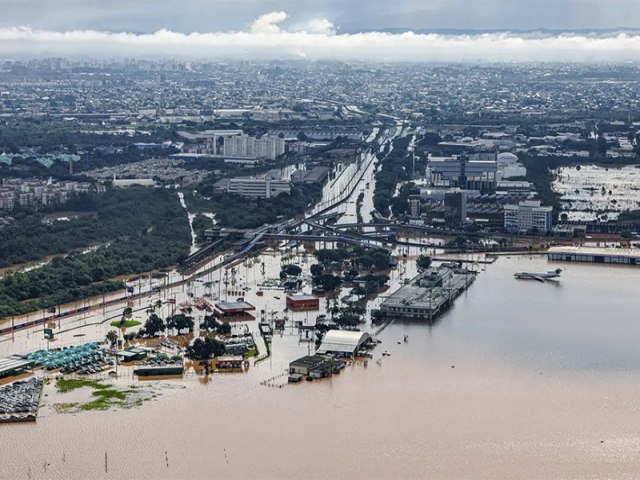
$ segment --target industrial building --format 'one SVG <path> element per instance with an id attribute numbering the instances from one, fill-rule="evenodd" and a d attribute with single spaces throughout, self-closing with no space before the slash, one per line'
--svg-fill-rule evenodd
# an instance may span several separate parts
<path id="1" fill-rule="evenodd" d="M 315 311 L 319 310 L 320 304 L 319 298 L 311 295 L 292 295 L 286 297 L 286 304 L 287 308 L 291 311 Z"/>
<path id="2" fill-rule="evenodd" d="M 289 181 L 266 179 L 237 177 L 229 179 L 222 179 L 215 184 L 216 191 L 236 194 L 251 198 L 269 198 L 274 197 L 282 193 L 290 193 L 291 187 Z"/>
<path id="3" fill-rule="evenodd" d="M 19 375 L 28 372 L 33 367 L 35 363 L 33 360 L 17 355 L 14 355 L 0 359 L 0 378 L 4 378 Z"/>
<path id="4" fill-rule="evenodd" d="M 164 364 L 140 364 L 135 367 L 134 374 L 140 376 L 157 376 L 178 375 L 182 375 L 184 371 L 184 366 L 182 362 L 168 362 Z"/>
<path id="5" fill-rule="evenodd" d="M 329 169 L 326 167 L 317 166 L 309 170 L 299 170 L 294 173 L 291 178 L 293 183 L 324 183 L 328 179 L 329 173 Z"/>
<path id="6" fill-rule="evenodd" d="M 239 370 L 243 369 L 248 366 L 248 361 L 246 361 L 243 355 L 233 355 L 230 354 L 226 355 L 222 355 L 216 358 L 216 368 L 226 370 Z"/>
<path id="7" fill-rule="evenodd" d="M 364 347 L 372 342 L 372 338 L 368 333 L 356 331 L 333 330 L 329 330 L 325 335 L 320 346 L 315 353 L 322 355 L 332 355 L 338 357 L 354 357 Z"/>
<path id="8" fill-rule="evenodd" d="M 640 266 L 640 249 L 618 248 L 584 247 L 558 246 L 549 248 L 548 253 L 548 259 L 554 261 L 579 262 Z"/>
<path id="9" fill-rule="evenodd" d="M 431 321 L 461 293 L 473 283 L 476 273 L 462 268 L 456 264 L 444 264 L 436 268 L 434 266 L 416 277 L 408 284 L 403 286 L 391 295 L 381 304 L 380 310 L 386 318 L 399 318 L 413 320 L 422 320 Z"/>
<path id="10" fill-rule="evenodd" d="M 311 379 L 323 378 L 330 376 L 334 373 L 338 373 L 343 365 L 329 356 L 319 355 L 313 355 L 300 358 L 294 361 L 289 364 L 289 382 L 298 382 L 304 378 Z"/>
<path id="11" fill-rule="evenodd" d="M 527 233 L 532 231 L 536 231 L 540 233 L 552 231 L 552 207 L 548 206 L 542 206 L 540 200 L 526 200 L 520 202 L 516 205 L 504 205 L 504 227 L 507 231 L 521 233 Z"/>
<path id="12" fill-rule="evenodd" d="M 497 176 L 498 182 L 512 178 L 522 178 L 526 177 L 527 171 L 525 167 L 520 163 L 517 155 L 509 152 L 502 152 L 497 155 Z"/>
<path id="13" fill-rule="evenodd" d="M 144 359 L 147 355 L 147 350 L 143 348 L 139 347 L 131 346 L 133 347 L 128 347 L 122 350 L 117 352 L 117 356 L 119 357 L 121 361 L 125 362 L 138 361 Z"/>
<path id="14" fill-rule="evenodd" d="M 448 187 L 486 191 L 495 190 L 497 182 L 497 161 L 494 154 L 491 154 L 487 157 L 471 157 L 467 155 L 462 155 L 447 157 L 437 157 L 429 156 L 428 161 L 430 180 L 430 184 L 435 186 Z"/>
<path id="15" fill-rule="evenodd" d="M 254 320 L 255 318 L 248 312 L 255 310 L 255 307 L 250 303 L 243 301 L 239 301 L 237 302 L 220 302 L 216 303 L 214 313 L 222 321 L 241 321 Z"/>

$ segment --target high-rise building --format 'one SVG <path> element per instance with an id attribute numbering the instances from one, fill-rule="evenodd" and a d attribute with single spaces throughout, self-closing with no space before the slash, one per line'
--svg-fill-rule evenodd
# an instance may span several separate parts
<path id="1" fill-rule="evenodd" d="M 540 200 L 528 200 L 520 202 L 518 205 L 505 205 L 504 210 L 504 226 L 506 230 L 513 232 L 524 233 L 536 231 L 541 233 L 551 231 L 552 227 L 552 207 L 546 206 L 542 206 Z"/>
<path id="2" fill-rule="evenodd" d="M 448 228 L 457 228 L 463 225 L 467 217 L 467 192 L 459 189 L 445 191 L 444 202 L 445 211 L 444 215 L 445 219 L 445 223 Z"/>
<path id="3" fill-rule="evenodd" d="M 284 154 L 285 150 L 285 143 L 283 138 L 271 136 L 264 136 L 260 138 L 251 137 L 243 134 L 239 135 L 229 136 L 224 138 L 223 152 L 224 156 L 235 157 L 264 158 L 274 160 L 280 155 Z"/>
<path id="4" fill-rule="evenodd" d="M 417 196 L 411 196 L 408 201 L 409 204 L 410 216 L 415 217 L 419 217 L 420 215 L 420 210 L 421 200 L 419 195 L 415 195 Z"/>

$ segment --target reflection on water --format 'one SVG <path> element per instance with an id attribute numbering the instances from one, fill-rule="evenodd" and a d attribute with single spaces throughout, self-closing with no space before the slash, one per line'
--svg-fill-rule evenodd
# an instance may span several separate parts
<path id="1" fill-rule="evenodd" d="M 163 395 L 138 409 L 63 415 L 44 410 L 35 425 L 3 425 L 0 432 L 3 448 L 2 478 L 212 478 L 398 478 L 465 478 L 634 477 L 640 469 L 640 363 L 638 318 L 640 269 L 571 264 L 558 283 L 514 280 L 513 273 L 520 270 L 543 271 L 552 267 L 543 256 L 502 258 L 482 272 L 475 283 L 434 326 L 395 322 L 379 335 L 383 343 L 375 352 L 376 360 L 385 349 L 392 355 L 377 362 L 349 367 L 343 373 L 323 381 L 275 388 L 289 361 L 310 351 L 292 331 L 273 338 L 273 356 L 242 374 L 211 375 L 206 383 L 194 376 L 181 380 L 168 380 L 160 385 L 187 387 L 163 391 Z M 282 308 L 271 296 L 266 296 L 270 308 Z M 277 257 L 263 257 L 266 263 L 278 263 Z M 105 452 L 108 456 L 108 470 L 105 474 Z"/>

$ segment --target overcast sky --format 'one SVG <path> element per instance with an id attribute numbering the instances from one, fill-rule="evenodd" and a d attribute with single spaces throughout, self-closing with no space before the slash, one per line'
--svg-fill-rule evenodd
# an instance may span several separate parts
<path id="1" fill-rule="evenodd" d="M 156 54 L 206 56 L 212 57 L 228 55 L 301 57 L 316 58 L 376 58 L 409 60 L 478 59 L 508 60 L 571 59 L 640 59 L 640 37 L 605 34 L 535 38 L 525 35 L 455 36 L 403 35 L 383 36 L 377 31 L 388 29 L 429 30 L 458 29 L 486 31 L 617 29 L 640 28 L 640 0 L 0 0 L 0 54 L 54 54 L 81 53 L 147 55 Z M 366 35 L 357 32 L 374 32 Z"/>
<path id="2" fill-rule="evenodd" d="M 1 0 L 0 26 L 31 26 L 35 28 L 51 30 L 86 29 L 121 31 L 149 32 L 164 28 L 185 33 L 196 31 L 240 30 L 247 28 L 257 16 L 274 11 L 286 11 L 290 16 L 292 24 L 315 18 L 324 18 L 348 31 L 357 31 L 390 28 L 427 29 L 453 28 L 458 29 L 564 29 L 640 27 L 640 1 L 636 0 Z"/>

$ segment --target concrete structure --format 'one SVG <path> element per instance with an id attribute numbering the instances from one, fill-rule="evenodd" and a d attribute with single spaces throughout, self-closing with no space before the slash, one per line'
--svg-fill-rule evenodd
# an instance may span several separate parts
<path id="1" fill-rule="evenodd" d="M 234 130 L 228 129 L 230 130 L 207 130 L 200 132 L 192 133 L 184 131 L 178 131 L 177 134 L 181 137 L 188 140 L 198 140 L 211 139 L 236 135 L 242 135 L 243 131 L 238 129 Z"/>
<path id="2" fill-rule="evenodd" d="M 12 356 L 0 359 L 0 378 L 2 378 L 19 375 L 28 371 L 33 367 L 35 362 L 31 360 L 21 356 L 17 355 Z"/>
<path id="3" fill-rule="evenodd" d="M 445 211 L 444 213 L 445 223 L 448 228 L 456 229 L 465 223 L 467 216 L 467 192 L 459 189 L 445 191 L 444 200 L 444 207 Z"/>
<path id="4" fill-rule="evenodd" d="M 452 187 L 466 189 L 474 189 L 482 191 L 495 190 L 497 179 L 497 162 L 493 153 L 490 159 L 473 159 L 466 155 L 453 156 L 449 157 L 435 157 L 429 156 L 428 161 L 431 184 L 437 186 Z"/>
<path id="5" fill-rule="evenodd" d="M 339 362 L 328 356 L 318 355 L 312 355 L 299 358 L 289 364 L 289 382 L 296 382 L 303 378 L 311 379 L 327 377 L 340 371 Z"/>
<path id="6" fill-rule="evenodd" d="M 176 363 L 158 364 L 139 365 L 134 368 L 134 374 L 140 376 L 159 376 L 178 375 L 182 375 L 184 371 L 184 366 L 182 362 L 174 362 Z"/>
<path id="7" fill-rule="evenodd" d="M 289 310 L 294 311 L 315 311 L 319 310 L 320 305 L 319 298 L 311 295 L 293 295 L 286 297 L 286 305 Z"/>
<path id="8" fill-rule="evenodd" d="M 129 347 L 117 352 L 117 356 L 121 359 L 121 361 L 127 362 L 132 361 L 138 361 L 144 359 L 147 355 L 147 350 L 143 348 L 137 347 Z"/>
<path id="9" fill-rule="evenodd" d="M 548 248 L 548 259 L 555 261 L 580 262 L 640 266 L 640 249 L 607 248 L 593 247 L 581 247 L 560 246 Z"/>
<path id="10" fill-rule="evenodd" d="M 216 358 L 216 367 L 219 369 L 227 369 L 225 370 L 234 369 L 243 369 L 245 365 L 248 366 L 248 364 L 242 355 L 222 355 Z"/>
<path id="11" fill-rule="evenodd" d="M 242 301 L 238 302 L 218 302 L 215 306 L 215 314 L 223 321 L 241 321 L 252 320 L 256 319 L 248 312 L 256 309 L 252 304 Z"/>
<path id="12" fill-rule="evenodd" d="M 414 195 L 409 198 L 408 202 L 409 204 L 410 216 L 415 217 L 416 217 L 420 216 L 421 208 L 421 200 L 419 195 Z"/>
<path id="13" fill-rule="evenodd" d="M 285 181 L 265 179 L 236 177 L 231 179 L 222 179 L 215 184 L 216 190 L 252 198 L 269 198 L 274 197 L 282 193 L 290 193 L 291 186 L 289 182 Z"/>
<path id="14" fill-rule="evenodd" d="M 386 318 L 398 318 L 410 320 L 417 320 L 432 321 L 444 308 L 452 303 L 454 299 L 474 282 L 476 273 L 462 268 L 455 264 L 444 264 L 439 267 L 432 267 L 422 274 L 412 279 L 411 283 L 402 287 L 392 294 L 381 304 L 380 310 Z"/>
<path id="15" fill-rule="evenodd" d="M 225 136 L 223 142 L 223 155 L 231 157 L 265 158 L 265 159 L 274 160 L 279 156 L 285 153 L 285 143 L 284 139 L 279 137 L 265 136 L 257 138 L 244 135 Z"/>
<path id="16" fill-rule="evenodd" d="M 325 335 L 320 346 L 316 352 L 321 355 L 325 354 L 332 355 L 339 357 L 354 357 L 361 348 L 372 341 L 371 337 L 368 333 L 355 331 L 333 330 L 329 330 Z"/>
<path id="17" fill-rule="evenodd" d="M 328 167 L 322 167 L 318 166 L 313 168 L 310 170 L 298 170 L 292 175 L 292 179 L 293 183 L 324 183 L 328 179 L 329 171 Z"/>
<path id="18" fill-rule="evenodd" d="M 65 181 L 57 181 L 52 179 L 36 178 L 4 178 L 0 180 L 0 210 L 10 211 L 19 206 L 29 206 L 63 204 L 72 198 L 73 193 L 103 193 L 105 190 L 105 186 L 100 184 L 94 184 L 87 182 Z"/>
<path id="19" fill-rule="evenodd" d="M 527 173 L 526 168 L 520 163 L 518 158 L 515 154 L 508 152 L 504 152 L 497 155 L 497 170 L 498 168 L 497 177 L 498 181 L 500 181 L 512 178 L 525 177 Z"/>
<path id="20" fill-rule="evenodd" d="M 542 206 L 540 200 L 528 200 L 520 202 L 518 205 L 504 205 L 504 225 L 505 229 L 511 232 L 525 233 L 533 231 L 537 231 L 541 233 L 551 231 L 552 227 L 552 207 Z"/>

